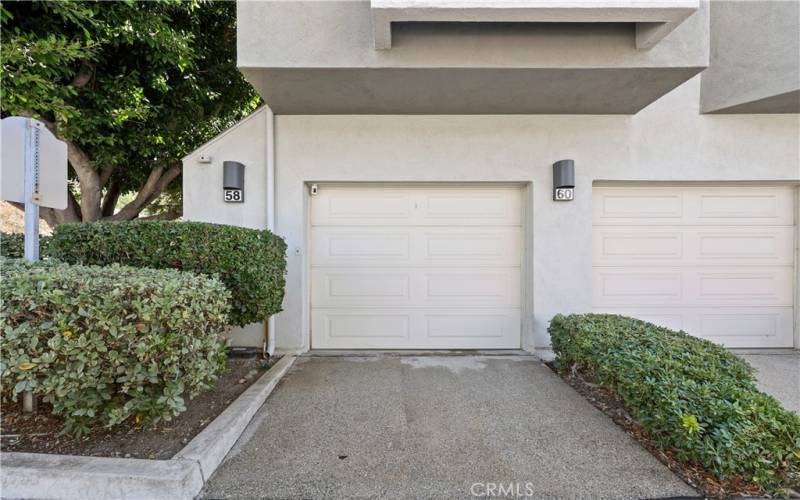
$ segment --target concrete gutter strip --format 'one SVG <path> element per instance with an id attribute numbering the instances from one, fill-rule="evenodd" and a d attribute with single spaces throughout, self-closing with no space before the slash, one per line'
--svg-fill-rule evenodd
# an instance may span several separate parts
<path id="1" fill-rule="evenodd" d="M 200 492 L 205 482 L 221 463 L 241 435 L 256 412 L 263 404 L 278 382 L 294 363 L 296 356 L 285 355 L 241 395 L 171 460 L 155 460 L 76 456 L 10 452 L 0 454 L 0 497 L 7 499 L 13 498 L 88 499 L 107 498 L 112 499 L 192 499 Z"/>
<path id="2" fill-rule="evenodd" d="M 242 394 L 210 424 L 190 441 L 174 458 L 192 460 L 198 462 L 206 481 L 216 469 L 236 442 L 256 412 L 263 404 L 278 382 L 289 369 L 295 361 L 296 356 L 284 356 L 265 374 Z"/>
<path id="3" fill-rule="evenodd" d="M 187 460 L 156 460 L 54 455 L 34 453 L 3 453 L 1 474 L 3 498 L 55 498 L 92 499 L 105 498 L 192 499 L 203 486 L 203 479 L 198 463 Z"/>

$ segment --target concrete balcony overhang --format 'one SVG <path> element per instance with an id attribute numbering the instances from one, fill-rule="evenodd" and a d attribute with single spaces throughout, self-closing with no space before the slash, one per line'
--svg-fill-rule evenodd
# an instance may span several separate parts
<path id="1" fill-rule="evenodd" d="M 635 25 L 635 46 L 639 49 L 650 49 L 691 15 L 698 10 L 700 0 L 371 0 L 371 10 L 375 49 L 388 49 L 392 47 L 392 24 L 412 22 L 531 23 L 631 23 Z"/>
<path id="2" fill-rule="evenodd" d="M 634 42 L 635 24 L 625 22 L 532 23 L 524 22 L 404 22 L 393 25 L 391 50 L 375 50 L 372 7 L 369 0 L 318 1 L 238 1 L 238 66 L 276 114 L 634 114 L 703 70 L 709 62 L 708 9 L 705 3 L 651 49 L 637 49 Z"/>

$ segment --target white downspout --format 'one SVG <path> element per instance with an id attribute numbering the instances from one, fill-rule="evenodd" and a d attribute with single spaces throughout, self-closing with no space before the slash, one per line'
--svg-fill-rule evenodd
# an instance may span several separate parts
<path id="1" fill-rule="evenodd" d="M 266 193 L 267 227 L 270 231 L 275 232 L 275 151 L 274 145 L 275 141 L 275 128 L 274 115 L 271 109 L 267 105 L 265 114 L 266 120 L 266 173 L 267 178 Z M 273 357 L 275 350 L 275 316 L 273 315 L 268 318 L 268 331 L 266 343 L 266 349 L 268 356 Z"/>

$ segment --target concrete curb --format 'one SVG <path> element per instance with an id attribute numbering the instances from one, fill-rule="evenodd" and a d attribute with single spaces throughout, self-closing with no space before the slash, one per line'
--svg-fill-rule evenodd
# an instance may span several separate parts
<path id="1" fill-rule="evenodd" d="M 3 498 L 94 499 L 98 498 L 119 499 L 192 499 L 200 492 L 205 482 L 220 464 L 279 381 L 294 363 L 296 356 L 287 355 L 283 357 L 170 460 L 157 460 L 91 457 L 29 453 L 0 453 L 0 494 Z"/>
<path id="2" fill-rule="evenodd" d="M 180 459 L 193 460 L 199 464 L 205 482 L 222 462 L 227 454 L 236 442 L 256 412 L 263 404 L 278 382 L 293 364 L 296 358 L 292 356 L 284 356 L 266 373 L 243 393 L 211 423 L 188 443 L 173 459 Z"/>

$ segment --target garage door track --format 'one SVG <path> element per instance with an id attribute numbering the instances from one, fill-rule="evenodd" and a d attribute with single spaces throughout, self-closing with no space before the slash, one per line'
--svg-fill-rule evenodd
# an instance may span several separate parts
<path id="1" fill-rule="evenodd" d="M 209 480 L 203 494 L 205 498 L 336 498 L 370 497 L 393 498 L 464 498 L 487 495 L 512 486 L 517 495 L 539 498 L 663 498 L 697 494 L 533 356 L 375 356 L 303 356 L 279 385 L 221 467 Z"/>

